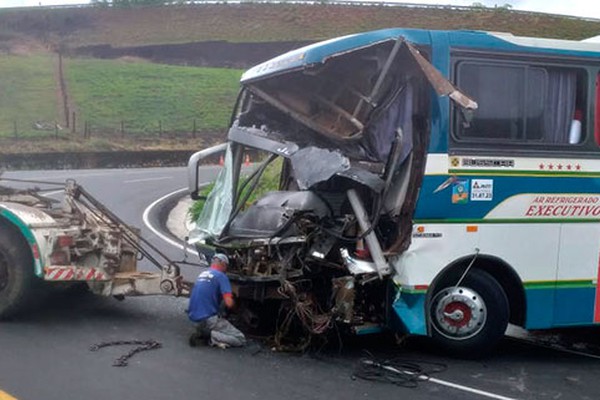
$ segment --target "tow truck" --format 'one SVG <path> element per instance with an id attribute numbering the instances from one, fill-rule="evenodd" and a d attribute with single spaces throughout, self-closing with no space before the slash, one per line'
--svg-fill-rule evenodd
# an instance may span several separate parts
<path id="1" fill-rule="evenodd" d="M 62 202 L 44 196 L 36 189 L 22 190 L 0 185 L 0 319 L 11 317 L 29 307 L 43 288 L 54 284 L 64 286 L 86 284 L 94 294 L 118 297 L 148 295 L 187 295 L 190 286 L 181 277 L 178 264 L 167 257 L 155 246 L 141 236 L 139 230 L 125 223 L 86 190 L 73 180 L 67 180 L 64 185 L 64 198 Z M 159 273 L 137 271 L 137 261 L 142 255 L 159 268 Z M 0 177 L 4 181 L 14 180 Z"/>

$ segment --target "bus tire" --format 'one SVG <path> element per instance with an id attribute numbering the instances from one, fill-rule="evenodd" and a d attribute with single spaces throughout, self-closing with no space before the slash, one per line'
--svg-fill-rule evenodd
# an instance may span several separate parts
<path id="1" fill-rule="evenodd" d="M 35 277 L 33 269 L 33 258 L 26 242 L 19 232 L 11 227 L 4 224 L 0 224 L 0 319 L 4 319 L 12 316 L 23 310 L 23 308 L 29 305 L 34 293 Z"/>
<path id="2" fill-rule="evenodd" d="M 429 315 L 431 327 L 431 333 L 435 344 L 443 350 L 455 356 L 467 358 L 478 358 L 486 356 L 494 348 L 504 335 L 508 324 L 509 316 L 509 304 L 505 293 L 500 284 L 487 272 L 477 269 L 471 269 L 458 287 L 454 282 L 448 282 L 432 296 L 429 306 Z"/>

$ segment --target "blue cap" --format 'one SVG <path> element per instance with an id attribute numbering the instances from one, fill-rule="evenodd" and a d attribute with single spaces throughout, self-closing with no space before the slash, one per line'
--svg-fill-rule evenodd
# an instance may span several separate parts
<path id="1" fill-rule="evenodd" d="M 227 265 L 229 264 L 229 260 L 227 256 L 225 254 L 221 253 L 215 253 L 213 257 L 213 259 L 217 259 Z"/>

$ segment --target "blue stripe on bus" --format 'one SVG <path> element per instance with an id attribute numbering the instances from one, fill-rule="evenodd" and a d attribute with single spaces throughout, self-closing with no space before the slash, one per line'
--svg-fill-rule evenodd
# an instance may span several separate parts
<path id="1" fill-rule="evenodd" d="M 553 309 L 555 289 L 525 289 L 526 301 L 526 315 L 525 328 L 530 329 L 536 329 L 551 328 L 553 325 L 553 319 L 554 309 Z"/>
<path id="2" fill-rule="evenodd" d="M 543 329 L 574 326 L 594 325 L 593 318 L 594 310 L 595 286 L 583 288 L 538 288 L 526 289 L 526 316 L 525 329 Z M 426 323 L 427 319 L 426 310 L 426 293 L 402 293 L 392 304 L 393 314 L 390 320 L 392 329 L 415 335 L 427 335 Z"/>
<path id="3" fill-rule="evenodd" d="M 590 325 L 594 324 L 593 319 L 594 313 L 595 287 L 591 287 L 584 288 L 568 288 L 526 289 L 527 314 L 526 315 L 527 320 L 525 328 L 530 329 L 543 329 L 547 328 Z"/>

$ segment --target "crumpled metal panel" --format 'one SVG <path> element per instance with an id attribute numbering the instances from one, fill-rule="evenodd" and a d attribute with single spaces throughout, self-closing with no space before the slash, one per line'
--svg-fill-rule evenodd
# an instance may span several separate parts
<path id="1" fill-rule="evenodd" d="M 374 191 L 374 192 L 379 193 L 383 191 L 385 183 L 378 175 L 364 169 L 359 168 L 354 166 L 346 170 L 341 172 L 337 175 L 351 179 L 358 183 L 362 184 L 368 187 Z"/>
<path id="2" fill-rule="evenodd" d="M 277 192 L 271 192 L 264 196 L 234 219 L 228 231 L 228 235 L 238 238 L 270 238 L 276 235 L 284 237 L 296 234 L 294 225 L 288 227 L 288 222 L 293 218 L 295 212 L 309 210 L 320 218 L 326 217 L 329 213 L 327 206 L 316 194 L 310 191 L 301 191 L 293 192 L 279 191 Z"/>
<path id="3" fill-rule="evenodd" d="M 406 41 L 405 44 L 426 77 L 438 95 L 443 96 L 448 96 L 461 107 L 474 110 L 478 107 L 477 103 L 469 97 L 461 92 L 451 83 L 431 64 L 424 58 L 416 48 Z"/>
<path id="4" fill-rule="evenodd" d="M 365 130 L 376 110 L 385 105 L 388 91 L 403 80 L 412 77 L 424 78 L 440 96 L 447 96 L 461 107 L 471 110 L 477 109 L 477 103 L 461 92 L 421 55 L 419 51 L 401 36 L 396 36 L 361 47 L 332 53 L 322 58 L 321 64 L 302 64 L 303 70 L 291 69 L 276 75 L 269 75 L 242 82 L 252 93 L 308 128 L 325 137 L 336 140 L 360 140 L 365 134 Z M 322 43 L 323 49 L 328 48 L 327 43 Z"/>
<path id="5" fill-rule="evenodd" d="M 344 156 L 339 152 L 316 147 L 307 147 L 299 150 L 293 154 L 290 158 L 294 172 L 294 175 L 300 189 L 305 190 L 311 187 L 315 184 L 327 180 L 336 174 L 350 169 L 350 162 L 348 158 Z"/>

